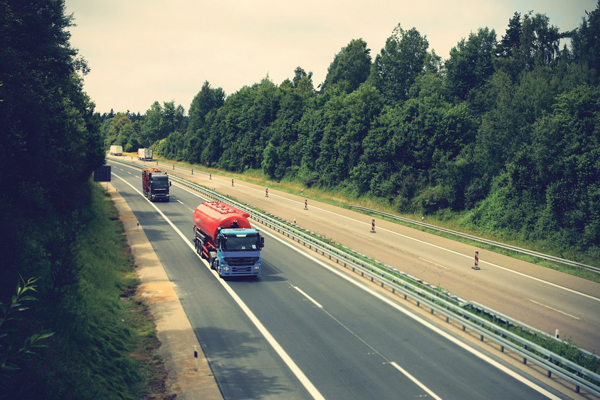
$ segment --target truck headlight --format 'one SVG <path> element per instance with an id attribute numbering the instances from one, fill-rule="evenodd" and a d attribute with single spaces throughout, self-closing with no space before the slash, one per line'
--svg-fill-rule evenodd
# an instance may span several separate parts
<path id="1" fill-rule="evenodd" d="M 259 270 L 260 269 L 260 265 L 255 265 L 254 268 L 254 270 Z"/>
<path id="2" fill-rule="evenodd" d="M 227 266 L 223 266 L 223 270 L 226 272 L 228 272 L 230 268 Z"/>

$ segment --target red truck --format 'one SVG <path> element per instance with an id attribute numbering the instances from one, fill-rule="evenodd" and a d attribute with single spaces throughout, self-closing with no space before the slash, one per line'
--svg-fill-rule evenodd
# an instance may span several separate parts
<path id="1" fill-rule="evenodd" d="M 210 266 L 217 271 L 220 277 L 241 276 L 258 277 L 261 271 L 261 250 L 264 246 L 264 239 L 257 229 L 252 228 L 248 220 L 249 214 L 224 203 L 212 201 L 200 204 L 193 213 L 194 227 L 193 226 L 195 249 L 202 257 L 208 260 Z"/>
<path id="2" fill-rule="evenodd" d="M 142 171 L 142 183 L 144 195 L 152 202 L 157 200 L 166 201 L 168 202 L 170 198 L 169 189 L 171 184 L 166 173 L 157 168 L 147 168 Z"/>

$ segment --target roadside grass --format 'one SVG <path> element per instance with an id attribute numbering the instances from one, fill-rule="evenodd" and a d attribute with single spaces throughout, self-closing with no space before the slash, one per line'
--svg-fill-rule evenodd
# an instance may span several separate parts
<path id="1" fill-rule="evenodd" d="M 133 259 L 126 242 L 122 224 L 118 219 L 118 213 L 110 197 L 99 184 L 91 184 L 92 204 L 85 212 L 87 222 L 77 241 L 76 259 L 81 268 L 79 281 L 61 300 L 54 308 L 55 341 L 50 346 L 48 365 L 45 369 L 45 399 L 122 399 L 163 398 L 165 373 L 161 360 L 154 355 L 154 351 L 160 344 L 156 336 L 153 322 L 142 300 L 134 296 L 138 281 L 135 275 Z"/>

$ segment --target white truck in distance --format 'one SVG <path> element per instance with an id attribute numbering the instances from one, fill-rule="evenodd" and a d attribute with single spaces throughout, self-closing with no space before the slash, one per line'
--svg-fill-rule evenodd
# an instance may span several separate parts
<path id="1" fill-rule="evenodd" d="M 122 146 L 112 145 L 111 144 L 110 151 L 110 155 L 121 156 L 123 151 Z"/>
<path id="2" fill-rule="evenodd" d="M 153 151 L 150 149 L 140 148 L 142 149 L 138 149 L 138 159 L 144 161 L 151 161 L 153 157 Z"/>

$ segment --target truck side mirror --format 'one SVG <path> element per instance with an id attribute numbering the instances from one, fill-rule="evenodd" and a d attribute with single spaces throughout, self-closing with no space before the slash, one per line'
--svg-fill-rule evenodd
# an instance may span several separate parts
<path id="1" fill-rule="evenodd" d="M 171 181 L 169 181 L 169 186 L 171 186 Z"/>
<path id="2" fill-rule="evenodd" d="M 260 247 L 261 249 L 264 248 L 264 237 L 261 236 L 260 239 Z"/>

